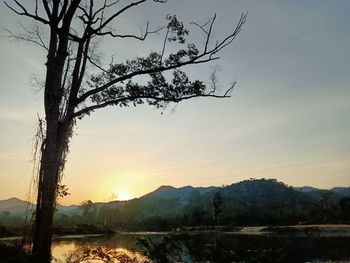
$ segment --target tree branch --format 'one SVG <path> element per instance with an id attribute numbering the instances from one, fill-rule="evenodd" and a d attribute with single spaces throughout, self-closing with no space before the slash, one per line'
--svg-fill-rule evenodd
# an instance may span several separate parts
<path id="1" fill-rule="evenodd" d="M 241 30 L 242 28 L 242 26 L 246 21 L 248 13 L 246 12 L 247 13 L 242 13 L 240 18 L 235 29 L 232 34 L 228 36 L 218 44 L 215 47 L 215 51 L 213 54 L 217 53 L 228 45 L 232 43 Z"/>
<path id="2" fill-rule="evenodd" d="M 107 8 L 111 7 L 116 4 L 120 2 L 120 0 L 115 1 L 109 4 L 107 4 L 107 0 L 105 0 L 103 6 L 96 11 L 95 12 L 93 15 L 93 19 L 100 13 L 101 13 L 100 20 L 101 18 L 101 22 L 102 22 L 104 15 L 104 10 Z"/>
<path id="3" fill-rule="evenodd" d="M 100 70 L 105 73 L 108 73 L 108 70 L 104 69 L 100 64 L 99 66 L 98 62 L 95 62 L 89 55 L 88 60 L 93 66 L 94 66 Z"/>
<path id="4" fill-rule="evenodd" d="M 216 19 L 216 14 L 214 14 L 214 17 L 202 25 L 198 24 L 199 23 L 192 22 L 190 23 L 196 26 L 202 30 L 206 36 L 204 51 L 205 52 L 207 51 L 210 39 L 211 33 L 212 33 L 212 29 Z M 209 23 L 209 29 L 207 30 L 206 28 Z"/>
<path id="5" fill-rule="evenodd" d="M 111 22 L 117 17 L 121 14 L 128 10 L 129 9 L 138 5 L 142 3 L 148 1 L 146 0 L 142 0 L 135 2 L 128 5 L 123 8 L 122 9 L 115 13 L 111 16 L 97 28 L 92 31 L 90 35 L 95 34 L 99 32 L 103 29 Z"/>
<path id="6" fill-rule="evenodd" d="M 26 32 L 23 34 L 17 34 L 11 33 L 13 32 L 8 29 L 4 29 L 8 34 L 8 38 L 11 39 L 24 41 L 28 42 L 33 43 L 48 51 L 48 48 L 40 32 L 38 27 L 36 27 L 32 30 L 27 29 L 24 25 L 21 24 L 22 29 Z"/>
<path id="7" fill-rule="evenodd" d="M 111 81 L 102 86 L 92 90 L 90 90 L 80 96 L 77 100 L 77 105 L 81 103 L 90 96 L 96 94 L 105 90 L 112 85 L 132 78 L 137 76 L 155 73 L 158 72 L 162 72 L 182 67 L 186 65 L 195 64 L 200 64 L 219 59 L 219 57 L 214 57 L 206 59 L 200 60 L 196 60 L 201 57 L 203 56 L 199 56 L 194 60 L 190 60 L 179 64 L 168 66 L 156 67 L 151 69 L 143 70 L 136 71 L 126 75 L 122 76 Z"/>
<path id="8" fill-rule="evenodd" d="M 68 6 L 69 0 L 64 0 L 63 4 L 61 8 L 61 10 L 58 16 L 58 21 L 60 21 L 66 13 Z"/>
<path id="9" fill-rule="evenodd" d="M 17 10 L 6 2 L 5 0 L 4 3 L 10 10 L 11 10 L 18 15 L 22 16 L 26 16 L 38 21 L 42 23 L 47 25 L 51 23 L 47 20 L 37 15 L 31 14 L 29 13 L 23 5 L 16 0 L 11 0 L 23 11 L 19 11 Z"/>
<path id="10" fill-rule="evenodd" d="M 130 96 L 117 99 L 108 101 L 100 104 L 96 104 L 91 106 L 89 106 L 74 113 L 72 117 L 75 118 L 79 118 L 86 114 L 88 114 L 93 111 L 97 109 L 103 108 L 110 105 L 116 105 L 121 103 L 124 102 L 132 101 L 140 99 L 146 99 L 163 102 L 173 102 L 177 103 L 181 101 L 190 99 L 194 98 L 203 97 L 225 98 L 229 98 L 232 97 L 227 94 L 232 90 L 232 86 L 230 89 L 226 91 L 224 95 L 205 94 L 184 96 L 177 98 L 155 97 L 157 96 Z"/>
<path id="11" fill-rule="evenodd" d="M 114 38 L 133 38 L 138 40 L 143 41 L 146 39 L 149 34 L 155 34 L 157 33 L 165 27 L 162 27 L 152 31 L 149 31 L 149 24 L 147 21 L 145 32 L 146 33 L 142 33 L 142 31 L 140 36 L 138 36 L 131 34 L 116 34 L 111 31 L 101 32 L 97 32 L 93 35 L 102 36 L 108 35 Z"/>
<path id="12" fill-rule="evenodd" d="M 51 14 L 50 8 L 48 4 L 48 1 L 46 0 L 41 1 L 43 2 L 43 5 L 49 19 L 51 19 L 51 18 L 52 12 Z"/>
<path id="13" fill-rule="evenodd" d="M 187 65 L 196 64 L 200 64 L 219 59 L 220 58 L 214 55 L 231 43 L 239 33 L 243 25 L 246 21 L 247 13 L 242 13 L 240 18 L 234 31 L 224 39 L 216 44 L 213 48 L 209 49 L 209 39 L 212 31 L 213 24 L 215 20 L 215 17 L 211 20 L 209 29 L 204 50 L 202 53 L 188 60 L 189 61 L 180 62 L 166 66 L 159 65 L 155 65 L 155 67 L 150 69 L 140 70 L 121 76 L 97 88 L 88 91 L 82 94 L 77 100 L 77 105 L 81 103 L 91 96 L 103 91 L 107 89 L 111 86 L 115 84 L 132 78 L 137 76 L 150 74 L 158 72 L 162 72 L 170 70 L 179 68 Z"/>

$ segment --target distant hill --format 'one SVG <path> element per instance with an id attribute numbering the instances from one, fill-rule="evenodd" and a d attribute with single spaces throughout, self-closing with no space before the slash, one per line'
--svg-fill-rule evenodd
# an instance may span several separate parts
<path id="1" fill-rule="evenodd" d="M 318 188 L 303 188 L 302 190 L 296 189 L 274 179 L 251 179 L 221 187 L 195 188 L 197 187 L 188 186 L 177 188 L 170 186 L 163 186 L 148 194 L 128 202 L 120 209 L 121 213 L 126 219 L 127 224 L 143 229 L 153 230 L 166 229 L 170 226 L 185 225 L 213 225 L 213 199 L 215 194 L 219 193 L 222 199 L 222 216 L 221 220 L 223 224 L 244 225 L 273 224 L 296 224 L 302 222 L 310 223 L 321 222 L 332 222 L 328 215 L 322 213 L 324 205 L 321 201 L 322 197 Z M 335 192 L 329 200 L 328 206 L 337 205 L 340 198 Z M 312 196 L 311 193 L 316 194 L 316 198 Z"/>
<path id="2" fill-rule="evenodd" d="M 314 187 L 306 186 L 302 186 L 304 187 L 294 187 L 294 189 L 304 193 L 316 192 L 322 190 Z"/>
<path id="3" fill-rule="evenodd" d="M 324 190 L 308 186 L 300 187 L 291 187 L 274 179 L 251 179 L 221 187 L 199 187 L 187 186 L 176 188 L 172 186 L 163 186 L 143 196 L 127 201 L 98 202 L 94 204 L 93 210 L 97 217 L 104 213 L 106 218 L 108 213 L 111 218 L 123 217 L 123 225 L 140 225 L 146 229 L 152 229 L 153 224 L 163 225 L 164 221 L 174 225 L 181 221 L 184 225 L 191 224 L 212 224 L 213 212 L 213 197 L 218 192 L 222 198 L 223 202 L 222 208 L 225 222 L 235 222 L 239 224 L 247 224 L 279 222 L 287 224 L 307 220 L 314 217 L 314 211 L 322 209 L 325 205 L 322 201 Z M 13 216 L 24 216 L 29 203 L 16 198 L 9 199 L 0 201 L 0 224 L 2 219 L 6 218 L 7 222 L 11 222 Z M 80 222 L 83 212 L 79 205 L 64 206 L 58 204 L 55 216 L 63 221 L 70 217 L 71 222 Z M 327 206 L 332 207 L 337 207 L 339 200 L 345 196 L 350 196 L 350 187 L 336 187 L 329 190 L 331 194 Z M 318 218 L 328 222 L 328 216 L 320 213 Z M 30 203 L 29 208 L 34 207 Z"/>
<path id="4" fill-rule="evenodd" d="M 170 186 L 162 186 L 160 187 L 154 191 L 147 194 L 139 198 L 144 200 L 147 199 L 159 199 L 163 198 L 164 199 L 174 198 L 178 199 L 183 202 L 187 202 L 192 192 L 197 191 L 200 193 L 198 194 L 204 194 L 215 190 L 219 188 L 213 186 L 209 187 L 198 187 L 186 186 L 178 188 L 177 188 Z"/>
<path id="5" fill-rule="evenodd" d="M 223 211 L 226 216 L 231 215 L 239 216 L 250 211 L 259 211 L 260 215 L 267 211 L 267 212 L 290 209 L 300 209 L 315 202 L 305 194 L 273 179 L 261 179 L 259 180 L 248 180 L 222 187 L 196 187 L 188 186 L 177 188 L 170 186 L 163 186 L 148 194 L 128 202 L 125 205 L 121 210 L 122 213 L 132 215 L 128 220 L 136 220 L 143 219 L 147 222 L 148 217 L 150 221 L 146 228 L 152 227 L 152 223 L 157 217 L 164 218 L 171 220 L 182 220 L 190 224 L 211 224 L 213 207 L 212 204 L 214 195 L 218 192 L 222 198 L 223 202 Z M 258 218 L 258 215 L 252 215 L 251 218 Z M 243 221 L 248 220 L 241 217 Z M 231 221 L 227 217 L 226 221 Z"/>
<path id="6" fill-rule="evenodd" d="M 32 207 L 33 209 L 33 204 L 29 203 L 26 201 L 21 200 L 17 198 L 9 198 L 11 199 L 1 200 L 0 203 L 0 212 L 4 212 L 6 211 L 16 215 L 24 215 L 28 207 L 29 211 Z"/>
<path id="7" fill-rule="evenodd" d="M 8 212 L 14 215 L 20 216 L 24 216 L 28 208 L 28 213 L 30 213 L 34 211 L 35 207 L 35 205 L 29 202 L 21 200 L 17 198 L 11 198 L 4 200 L 0 200 L 0 213 L 4 212 Z M 78 211 L 79 206 L 77 205 L 72 205 L 68 206 L 58 205 L 57 208 L 58 212 L 61 213 L 69 215 L 77 214 L 82 213 Z"/>
<path id="8" fill-rule="evenodd" d="M 322 199 L 322 192 L 326 191 L 330 191 L 332 193 L 330 197 L 330 201 L 336 202 L 340 199 L 344 197 L 349 196 L 350 198 L 350 187 L 335 187 L 328 190 L 324 189 L 320 189 L 308 186 L 303 186 L 305 187 L 295 187 L 294 189 L 301 192 L 305 194 L 310 198 L 314 200 L 319 201 Z"/>
<path id="9" fill-rule="evenodd" d="M 236 205 L 245 206 L 249 205 L 271 207 L 269 208 L 284 207 L 293 207 L 302 202 L 305 202 L 306 196 L 302 193 L 274 179 L 261 179 L 257 180 L 253 179 L 251 180 L 247 180 L 227 186 L 221 189 L 219 193 L 221 194 L 222 198 L 228 202 Z"/>
<path id="10" fill-rule="evenodd" d="M 329 190 L 339 195 L 346 196 L 350 196 L 350 187 L 335 187 Z"/>
<path id="11" fill-rule="evenodd" d="M 62 205 L 58 205 L 57 208 L 57 213 L 59 213 L 67 215 L 79 215 L 83 212 L 78 208 L 81 206 L 77 205 L 72 205 L 66 206 Z"/>

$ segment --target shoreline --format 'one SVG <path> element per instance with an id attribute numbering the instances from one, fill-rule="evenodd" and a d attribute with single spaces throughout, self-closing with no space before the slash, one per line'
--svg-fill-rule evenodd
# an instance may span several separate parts
<path id="1" fill-rule="evenodd" d="M 327 237 L 350 237 L 350 225 L 344 224 L 313 224 L 311 225 L 269 226 L 251 226 L 227 228 L 228 227 L 205 227 L 205 226 L 181 229 L 170 231 L 115 231 L 115 233 L 83 233 L 54 235 L 53 240 L 61 239 L 82 238 L 96 237 L 110 235 L 155 235 L 178 234 L 213 233 L 218 232 L 223 234 L 244 235 L 288 235 L 304 237 L 312 236 Z M 20 239 L 22 236 L 17 235 L 15 236 L 0 237 L 0 241 L 11 241 Z"/>

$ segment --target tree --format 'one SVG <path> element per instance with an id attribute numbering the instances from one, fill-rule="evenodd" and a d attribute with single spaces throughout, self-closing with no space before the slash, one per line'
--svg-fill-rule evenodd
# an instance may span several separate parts
<path id="1" fill-rule="evenodd" d="M 220 225 L 220 215 L 222 211 L 222 207 L 223 201 L 221 195 L 220 196 L 219 192 L 216 192 L 215 196 L 214 194 L 213 203 L 214 215 L 214 219 L 218 226 Z"/>
<path id="2" fill-rule="evenodd" d="M 191 23 L 194 27 L 204 33 L 204 44 L 200 49 L 194 44 L 186 44 L 186 38 L 189 32 L 175 15 L 168 15 L 166 26 L 152 31 L 147 23 L 141 35 L 125 34 L 117 34 L 111 27 L 123 13 L 152 0 L 137 0 L 125 4 L 120 1 L 66 0 L 37 0 L 33 1 L 7 0 L 4 4 L 17 15 L 33 20 L 38 25 L 24 35 L 11 34 L 12 37 L 35 43 L 47 51 L 46 72 L 44 83 L 44 98 L 45 120 L 41 121 L 40 132 L 42 136 L 38 174 L 37 204 L 35 218 L 35 226 L 33 246 L 33 253 L 38 262 L 49 262 L 52 237 L 52 219 L 60 182 L 69 148 L 69 142 L 78 119 L 107 106 L 117 106 L 124 107 L 146 103 L 159 108 L 173 102 L 177 103 L 184 100 L 201 97 L 228 98 L 233 85 L 222 94 L 217 94 L 215 73 L 212 78 L 212 84 L 209 88 L 200 80 L 191 81 L 182 68 L 186 66 L 207 63 L 219 59 L 219 52 L 233 42 L 246 20 L 247 13 L 243 13 L 233 31 L 221 40 L 212 40 L 212 32 L 216 15 L 205 24 Z M 151 34 L 159 33 L 163 30 L 165 36 L 162 49 L 157 52 L 152 52 L 147 56 L 116 63 L 111 62 L 107 68 L 101 64 L 95 52 L 95 44 L 99 39 L 107 37 L 118 39 L 128 38 L 143 41 Z M 166 49 L 169 43 L 180 45 L 177 52 L 171 53 Z M 39 28 L 45 28 L 48 33 L 47 42 Z M 147 83 L 138 81 L 140 76 L 149 78 Z M 153 0 L 155 4 L 165 3 L 167 0 Z M 166 74 L 171 71 L 171 78 Z M 95 70 L 88 70 L 93 66 Z"/>
<path id="3" fill-rule="evenodd" d="M 322 205 L 324 210 L 329 210 L 330 206 L 330 200 L 333 193 L 332 191 L 328 190 L 320 190 L 319 193 L 321 197 L 321 200 L 320 201 Z"/>
<path id="4" fill-rule="evenodd" d="M 190 195 L 189 198 L 188 202 L 189 214 L 191 222 L 191 224 L 195 226 L 198 225 L 203 225 L 205 217 L 205 210 L 201 201 L 201 196 L 199 191 L 197 190 L 193 190 Z"/>
<path id="5" fill-rule="evenodd" d="M 98 215 L 98 217 L 101 223 L 103 223 L 104 226 L 109 226 L 114 225 L 114 227 L 117 223 L 118 221 L 120 224 L 122 215 L 121 212 L 116 208 L 114 208 L 109 205 L 105 205 L 101 207 L 100 207 Z"/>
<path id="6" fill-rule="evenodd" d="M 348 196 L 341 198 L 338 202 L 339 206 L 341 210 L 341 214 L 344 220 L 345 219 L 350 219 L 349 213 L 350 209 L 350 197 Z"/>
<path id="7" fill-rule="evenodd" d="M 91 200 L 86 200 L 81 203 L 79 208 L 82 210 L 82 215 L 84 219 L 87 223 L 91 223 L 91 222 L 96 216 L 96 208 L 94 204 Z"/>

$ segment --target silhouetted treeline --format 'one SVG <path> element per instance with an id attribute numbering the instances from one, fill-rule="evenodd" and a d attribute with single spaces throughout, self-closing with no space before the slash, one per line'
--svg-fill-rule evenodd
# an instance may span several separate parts
<path id="1" fill-rule="evenodd" d="M 77 210 L 69 213 L 56 212 L 54 220 L 56 234 L 64 233 L 63 228 L 69 229 L 73 233 L 89 233 L 100 232 L 104 229 L 125 230 L 145 230 L 158 231 L 197 226 L 213 226 L 219 224 L 226 227 L 264 225 L 322 224 L 327 223 L 350 223 L 350 196 L 340 194 L 327 190 L 297 190 L 273 179 L 263 179 L 257 180 L 251 179 L 227 186 L 197 190 L 191 187 L 186 187 L 179 189 L 180 195 L 176 194 L 178 189 L 170 187 L 163 187 L 143 197 L 126 202 L 94 203 L 90 201 L 83 202 Z M 2 225 L 19 225 L 22 219 L 17 215 L 8 212 L 0 214 L 0 221 Z M 4 235 L 6 231 L 0 227 L 0 234 Z M 220 199 L 220 209 L 214 207 L 218 205 Z"/>
<path id="2" fill-rule="evenodd" d="M 68 221 L 73 224 L 83 223 L 109 226 L 118 229 L 141 230 L 168 230 L 176 228 L 196 226 L 210 226 L 217 225 L 215 218 L 215 208 L 213 204 L 214 195 L 219 194 L 222 200 L 220 216 L 220 224 L 224 226 L 271 225 L 279 225 L 329 223 L 348 223 L 350 219 L 350 197 L 339 195 L 327 190 L 305 193 L 297 190 L 273 179 L 265 179 L 255 180 L 251 179 L 239 183 L 221 187 L 201 194 L 199 190 L 192 190 L 186 199 L 177 196 L 168 198 L 157 191 L 144 198 L 131 200 L 122 205 L 113 203 L 96 205 L 92 204 L 82 209 L 82 216 L 74 216 L 70 217 L 57 214 L 55 219 L 56 225 L 66 225 Z"/>

